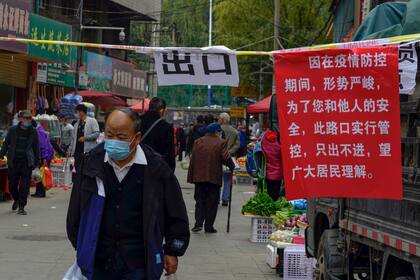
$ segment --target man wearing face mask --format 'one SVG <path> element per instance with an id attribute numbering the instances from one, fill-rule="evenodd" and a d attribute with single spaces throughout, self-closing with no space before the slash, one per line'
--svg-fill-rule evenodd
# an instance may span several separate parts
<path id="1" fill-rule="evenodd" d="M 32 170 L 40 164 L 40 152 L 39 141 L 37 132 L 32 125 L 32 114 L 28 111 L 19 111 L 18 116 L 19 124 L 10 128 L 0 152 L 0 159 L 3 159 L 7 154 L 8 158 L 8 168 L 9 186 L 14 202 L 12 208 L 13 212 L 19 208 L 18 214 L 22 215 L 26 215 L 27 213 L 24 209 L 27 203 L 27 199 L 29 192 Z"/>
<path id="2" fill-rule="evenodd" d="M 92 150 L 84 159 L 71 195 L 67 219 L 67 233 L 72 244 L 77 251 L 77 261 L 71 268 L 66 276 L 70 279 L 74 274 L 81 273 L 88 279 L 113 280 L 121 279 L 134 280 L 159 280 L 164 269 L 167 275 L 175 274 L 178 264 L 178 257 L 184 254 L 190 241 L 187 212 L 178 181 L 173 173 L 161 157 L 146 145 L 140 144 L 141 136 L 140 129 L 141 121 L 136 112 L 126 108 L 114 110 L 107 118 L 105 128 L 105 141 Z"/>
<path id="3" fill-rule="evenodd" d="M 74 156 L 76 170 L 78 172 L 79 164 L 83 158 L 84 154 L 92 150 L 96 145 L 96 141 L 100 134 L 99 126 L 98 122 L 94 118 L 87 116 L 87 107 L 82 104 L 78 104 L 75 109 L 75 115 L 77 115 L 78 119 L 74 126 L 73 137 L 69 149 L 69 155 Z"/>

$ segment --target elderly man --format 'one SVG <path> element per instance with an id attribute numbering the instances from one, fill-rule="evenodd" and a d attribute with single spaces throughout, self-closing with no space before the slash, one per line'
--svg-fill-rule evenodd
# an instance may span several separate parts
<path id="1" fill-rule="evenodd" d="M 195 141 L 189 168 L 188 177 L 188 182 L 195 184 L 195 193 L 194 197 L 196 201 L 195 218 L 195 225 L 192 232 L 200 232 L 203 228 L 203 223 L 205 228 L 205 233 L 215 233 L 218 231 L 214 228 L 214 224 L 217 214 L 217 209 L 220 198 L 220 188 L 222 184 L 222 168 L 223 164 L 227 164 L 232 171 L 235 166 L 226 148 L 227 144 L 226 140 L 221 139 L 222 130 L 219 124 L 214 123 L 207 126 L 206 131 L 206 135 Z"/>
<path id="2" fill-rule="evenodd" d="M 105 141 L 90 152 L 83 160 L 80 174 L 72 191 L 67 220 L 67 230 L 70 241 L 77 251 L 77 261 L 68 273 L 80 273 L 90 280 L 117 280 L 121 279 L 134 280 L 159 280 L 164 268 L 167 276 L 176 273 L 178 262 L 177 257 L 185 254 L 189 241 L 189 230 L 187 213 L 179 184 L 174 174 L 161 157 L 146 145 L 140 144 L 140 130 L 141 122 L 136 112 L 124 108 L 115 110 L 108 116 L 105 126 Z"/>
<path id="3" fill-rule="evenodd" d="M 225 113 L 221 113 L 219 117 L 219 123 L 224 133 L 225 138 L 227 141 L 227 148 L 230 156 L 235 157 L 240 147 L 240 143 L 239 132 L 234 128 L 230 124 L 230 118 L 229 114 Z M 223 179 L 224 183 L 222 198 L 222 205 L 227 206 L 229 201 L 231 182 L 231 172 L 225 171 L 223 175 Z"/>
<path id="4" fill-rule="evenodd" d="M 0 152 L 0 159 L 4 159 L 4 156 L 8 155 L 8 171 L 10 191 L 14 200 L 12 210 L 15 211 L 19 206 L 18 214 L 22 215 L 26 215 L 27 213 L 24 209 L 27 203 L 27 198 L 29 193 L 32 170 L 40 164 L 40 151 L 39 140 L 37 132 L 33 126 L 32 119 L 32 115 L 30 111 L 19 111 L 18 116 L 19 124 L 10 128 L 7 135 Z"/>

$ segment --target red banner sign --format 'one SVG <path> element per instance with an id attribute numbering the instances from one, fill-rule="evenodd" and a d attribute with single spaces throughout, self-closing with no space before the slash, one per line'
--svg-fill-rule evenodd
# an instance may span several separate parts
<path id="1" fill-rule="evenodd" d="M 398 66 L 398 46 L 351 49 L 337 49 L 275 54 L 275 72 L 280 130 L 284 167 L 286 194 L 288 199 L 323 197 L 348 197 L 394 199 L 402 199 L 402 181 L 400 135 L 400 120 Z"/>

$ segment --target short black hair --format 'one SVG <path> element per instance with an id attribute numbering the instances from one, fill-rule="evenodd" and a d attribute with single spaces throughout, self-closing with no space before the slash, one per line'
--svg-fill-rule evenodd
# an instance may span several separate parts
<path id="1" fill-rule="evenodd" d="M 75 107 L 75 111 L 81 112 L 85 112 L 83 113 L 87 114 L 87 107 L 83 104 L 79 104 Z"/>
<path id="2" fill-rule="evenodd" d="M 215 119 L 213 115 L 211 114 L 209 114 L 205 116 L 204 119 L 205 124 L 209 125 L 210 124 L 211 124 L 215 122 Z"/>
<path id="3" fill-rule="evenodd" d="M 163 99 L 159 97 L 156 97 L 152 98 L 149 104 L 149 111 L 155 111 L 155 112 L 159 111 L 163 109 L 166 109 L 166 101 Z"/>
<path id="4" fill-rule="evenodd" d="M 197 116 L 197 120 L 196 118 L 197 122 L 198 123 L 204 123 L 204 116 L 202 115 Z"/>
<path id="5" fill-rule="evenodd" d="M 106 123 L 109 116 L 115 111 L 119 111 L 124 113 L 133 121 L 134 125 L 134 132 L 136 133 L 140 132 L 141 126 L 141 120 L 139 114 L 135 111 L 131 109 L 126 107 L 122 107 L 114 110 L 110 113 L 105 115 L 105 123 Z"/>

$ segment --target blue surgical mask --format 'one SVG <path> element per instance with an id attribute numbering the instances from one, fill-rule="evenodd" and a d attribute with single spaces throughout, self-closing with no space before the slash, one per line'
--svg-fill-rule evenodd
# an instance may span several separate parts
<path id="1" fill-rule="evenodd" d="M 25 121 L 22 123 L 25 128 L 30 128 L 32 126 L 32 122 L 30 121 Z"/>
<path id="2" fill-rule="evenodd" d="M 109 157 L 114 160 L 123 160 L 127 158 L 130 154 L 131 153 L 130 149 L 130 145 L 133 141 L 135 138 L 129 142 L 125 141 L 110 139 L 105 139 L 105 145 L 104 147 Z"/>

